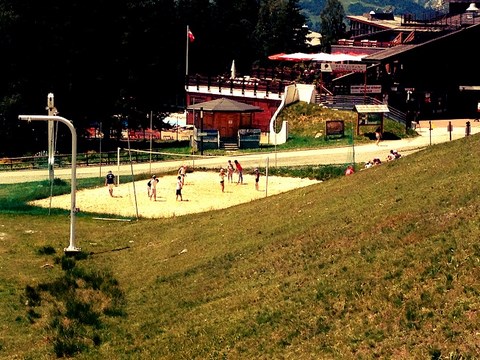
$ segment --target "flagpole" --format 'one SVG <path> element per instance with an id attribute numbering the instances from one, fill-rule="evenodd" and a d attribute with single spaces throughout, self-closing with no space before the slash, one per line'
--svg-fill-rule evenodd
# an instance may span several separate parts
<path id="1" fill-rule="evenodd" d="M 186 32 L 186 74 L 185 72 L 186 78 L 188 75 L 188 67 L 189 49 L 189 25 L 187 25 Z"/>

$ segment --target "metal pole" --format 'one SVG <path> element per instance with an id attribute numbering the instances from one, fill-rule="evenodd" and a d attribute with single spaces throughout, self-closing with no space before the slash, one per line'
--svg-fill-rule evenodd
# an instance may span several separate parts
<path id="1" fill-rule="evenodd" d="M 364 104 L 366 104 L 366 100 L 367 86 L 367 73 L 365 69 L 364 82 Z"/>
<path id="2" fill-rule="evenodd" d="M 120 170 L 120 147 L 117 147 L 117 177 L 116 175 L 117 182 L 117 186 L 119 185 L 120 181 L 119 182 L 120 176 L 119 174 Z M 128 136 L 128 132 L 127 130 L 127 134 Z"/>
<path id="3" fill-rule="evenodd" d="M 48 127 L 48 161 L 49 179 L 53 184 L 54 176 L 54 121 L 49 120 L 47 125 Z M 46 108 L 48 116 L 50 117 L 54 116 L 55 112 L 54 103 L 54 94 L 50 92 L 47 96 L 47 106 Z"/>
<path id="4" fill-rule="evenodd" d="M 185 71 L 186 78 L 188 77 L 189 67 L 188 69 L 189 63 L 188 65 L 189 55 L 189 40 L 190 42 L 189 35 L 189 27 L 187 24 L 186 41 L 186 68 L 185 66 L 186 73 Z"/>
<path id="5" fill-rule="evenodd" d="M 277 133 L 276 124 L 277 120 L 275 117 L 274 126 L 275 137 L 274 139 L 275 145 L 274 149 L 275 159 L 275 167 L 277 167 Z"/>
<path id="6" fill-rule="evenodd" d="M 352 121 L 352 158 L 353 166 L 355 166 L 355 154 L 354 137 L 354 124 Z"/>
<path id="7" fill-rule="evenodd" d="M 201 155 L 203 155 L 203 115 L 204 117 L 203 111 L 203 107 L 201 107 L 200 110 L 200 118 L 201 122 L 200 126 L 201 138 Z"/>
<path id="8" fill-rule="evenodd" d="M 432 145 L 432 123 L 430 119 L 429 121 L 429 133 L 430 145 Z"/>
<path id="9" fill-rule="evenodd" d="M 152 125 L 153 127 L 152 121 L 153 123 L 153 113 L 154 112 L 150 111 L 150 154 L 149 159 L 150 167 L 149 165 L 150 173 L 151 174 L 151 169 L 152 157 L 151 159 L 152 153 L 152 144 L 153 130 Z"/>
<path id="10" fill-rule="evenodd" d="M 99 164 L 99 177 L 102 177 L 102 146 L 101 148 L 102 140 L 102 122 L 100 122 L 99 125 L 99 153 L 100 157 Z"/>
<path id="11" fill-rule="evenodd" d="M 269 159 L 267 156 L 266 161 L 266 171 L 265 176 L 266 180 L 265 187 L 265 197 L 269 196 L 268 195 L 268 181 L 269 165 Z"/>
<path id="12" fill-rule="evenodd" d="M 71 173 L 71 200 L 70 217 L 71 221 L 70 226 L 70 240 L 68 248 L 64 248 L 64 252 L 69 253 L 73 253 L 78 252 L 81 250 L 75 246 L 75 222 L 77 209 L 76 208 L 76 168 L 77 146 L 77 138 L 76 131 L 72 123 L 68 120 L 62 117 L 56 116 L 27 115 L 26 115 L 19 115 L 19 120 L 34 121 L 58 121 L 66 124 L 69 128 L 71 132 L 72 136 L 71 165 L 72 168 Z"/>

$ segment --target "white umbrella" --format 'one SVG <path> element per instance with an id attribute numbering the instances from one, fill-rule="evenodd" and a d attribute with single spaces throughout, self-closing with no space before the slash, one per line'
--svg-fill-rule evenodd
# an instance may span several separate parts
<path id="1" fill-rule="evenodd" d="M 229 78 L 234 79 L 236 78 L 235 60 L 232 61 L 231 70 L 231 77 Z"/>

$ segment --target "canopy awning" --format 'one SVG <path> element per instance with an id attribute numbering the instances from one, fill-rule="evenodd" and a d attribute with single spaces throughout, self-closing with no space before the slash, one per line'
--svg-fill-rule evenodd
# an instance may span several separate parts
<path id="1" fill-rule="evenodd" d="M 298 62 L 303 61 L 333 62 L 354 61 L 361 61 L 363 57 L 367 56 L 367 54 L 353 55 L 352 54 L 340 53 L 331 54 L 327 53 L 310 53 L 310 54 L 298 52 L 290 54 L 281 53 L 272 55 L 267 58 L 271 60 L 290 61 Z"/>
<path id="2" fill-rule="evenodd" d="M 187 107 L 187 110 L 201 110 L 211 112 L 235 112 L 244 113 L 261 112 L 264 110 L 257 106 L 250 105 L 245 103 L 226 98 L 220 98 L 202 103 L 193 104 Z"/>

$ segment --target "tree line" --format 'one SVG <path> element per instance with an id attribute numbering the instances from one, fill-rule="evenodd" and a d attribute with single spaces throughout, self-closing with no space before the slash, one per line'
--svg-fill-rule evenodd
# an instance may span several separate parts
<path id="1" fill-rule="evenodd" d="M 188 25 L 195 39 L 188 44 L 188 62 L 189 74 L 217 75 L 228 72 L 233 59 L 239 73 L 247 73 L 253 65 L 266 66 L 270 55 L 276 53 L 306 51 L 305 39 L 308 29 L 304 26 L 306 20 L 297 0 L 94 0 L 44 0 L 0 0 L 0 66 L 0 155 L 11 156 L 28 151 L 45 151 L 47 125 L 42 122 L 28 124 L 17 119 L 19 114 L 46 114 L 47 94 L 53 92 L 58 115 L 73 121 L 80 137 L 84 128 L 101 124 L 108 137 L 108 129 L 126 126 L 133 128 L 148 126 L 150 112 L 160 119 L 170 112 L 184 107 L 187 35 L 186 30 Z M 59 127 L 60 137 L 63 130 Z M 327 0 L 335 3 L 339 0 Z"/>

